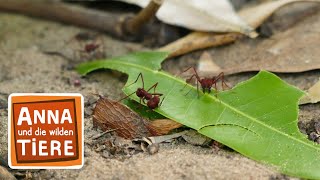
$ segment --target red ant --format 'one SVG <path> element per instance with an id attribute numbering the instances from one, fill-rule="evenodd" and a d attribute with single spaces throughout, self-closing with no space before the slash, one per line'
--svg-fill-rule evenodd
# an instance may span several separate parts
<path id="1" fill-rule="evenodd" d="M 100 47 L 100 44 L 90 43 L 88 45 L 87 43 L 84 47 L 84 52 L 91 53 L 93 52 Z"/>
<path id="2" fill-rule="evenodd" d="M 190 67 L 188 68 L 181 73 L 183 73 L 187 71 L 192 68 L 194 72 L 194 73 L 191 77 L 186 80 L 186 83 L 190 83 L 191 81 L 195 76 L 196 79 L 198 96 L 199 98 L 199 83 L 200 83 L 203 93 L 207 93 L 205 92 L 211 93 L 211 90 L 213 86 L 216 91 L 218 91 L 217 87 L 217 83 L 220 79 L 221 81 L 221 85 L 224 90 L 224 86 L 228 87 L 229 89 L 229 86 L 225 83 L 224 78 L 224 73 L 222 72 L 216 76 L 214 76 L 211 78 L 200 78 L 195 68 L 194 67 Z M 187 84 L 186 84 L 183 89 L 184 89 Z M 190 91 L 187 93 L 188 94 Z"/>
<path id="3" fill-rule="evenodd" d="M 139 78 L 141 78 L 142 84 L 142 88 L 136 88 L 138 89 L 134 92 L 119 100 L 120 101 L 127 98 L 135 93 L 140 99 L 140 105 L 141 103 L 142 102 L 148 106 L 151 110 L 153 110 L 158 107 L 161 106 L 163 99 L 162 99 L 160 103 L 160 96 L 164 95 L 160 93 L 156 93 L 155 90 L 158 84 L 159 83 L 156 83 L 153 85 L 147 90 L 145 90 L 144 85 L 144 81 L 142 73 L 139 73 L 139 74 L 136 80 L 132 83 L 127 86 L 130 86 L 135 83 L 137 82 Z M 154 93 L 150 93 L 148 92 L 152 89 L 154 89 Z M 144 101 L 147 100 L 147 103 Z"/>
<path id="4" fill-rule="evenodd" d="M 80 43 L 81 49 L 77 49 L 76 51 L 80 52 L 80 59 L 83 59 L 84 56 L 86 59 L 101 58 L 105 57 L 105 54 L 103 45 L 103 41 L 99 35 L 87 32 L 80 32 L 74 36 L 68 43 L 69 43 L 74 39 Z M 84 44 L 81 42 L 86 42 L 86 44 L 82 45 Z M 101 42 L 99 43 L 98 44 L 98 39 Z"/>

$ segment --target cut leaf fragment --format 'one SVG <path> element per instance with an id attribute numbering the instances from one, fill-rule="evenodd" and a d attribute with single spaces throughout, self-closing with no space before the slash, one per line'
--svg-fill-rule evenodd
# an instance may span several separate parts
<path id="1" fill-rule="evenodd" d="M 157 17 L 162 21 L 169 24 L 180 26 L 194 30 L 200 31 L 219 32 L 238 32 L 247 35 L 251 37 L 256 37 L 257 35 L 250 26 L 247 25 L 237 14 L 234 10 L 231 3 L 227 0 L 220 0 L 216 1 L 208 0 L 190 0 L 186 1 L 182 0 L 164 0 L 160 8 L 157 13 Z M 150 0 L 117 0 L 137 5 L 142 7 L 146 7 Z"/>
<path id="2" fill-rule="evenodd" d="M 180 91 L 185 85 L 185 81 L 162 71 L 158 71 L 161 63 L 164 59 L 166 54 L 157 52 L 146 52 L 142 53 L 137 53 L 119 58 L 110 59 L 105 61 L 90 62 L 79 66 L 78 71 L 83 75 L 97 69 L 106 68 L 114 69 L 129 74 L 127 85 L 135 80 L 139 73 L 143 74 L 146 87 L 158 82 L 157 92 L 163 93 L 165 98 L 160 108 L 156 109 L 157 112 L 167 117 L 196 130 L 201 133 L 230 147 L 246 156 L 261 162 L 272 165 L 284 173 L 294 176 L 305 178 L 316 179 L 320 179 L 320 146 L 308 140 L 306 136 L 299 132 L 297 125 L 298 107 L 298 101 L 304 93 L 300 90 L 294 87 L 289 85 L 273 74 L 265 71 L 262 71 L 257 75 L 248 81 L 241 83 L 231 90 L 222 92 L 221 91 L 217 97 L 212 94 L 205 94 L 201 93 L 199 98 L 197 98 L 197 89 L 190 85 L 185 86 L 185 91 L 191 91 L 188 95 Z M 136 88 L 141 87 L 141 84 L 137 83 L 122 90 L 127 94 L 133 92 Z M 139 97 L 131 96 L 132 99 L 138 101 Z M 154 63 L 151 66 L 150 59 Z M 138 57 L 142 58 L 137 62 Z"/>

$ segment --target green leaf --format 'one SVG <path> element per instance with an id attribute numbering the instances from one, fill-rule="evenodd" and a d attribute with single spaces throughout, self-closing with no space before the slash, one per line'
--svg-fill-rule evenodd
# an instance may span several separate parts
<path id="1" fill-rule="evenodd" d="M 289 85 L 273 74 L 262 70 L 258 75 L 247 81 L 240 84 L 228 91 L 221 92 L 216 95 L 199 93 L 201 97 L 197 98 L 197 91 L 195 87 L 188 85 L 183 89 L 185 85 L 185 80 L 172 76 L 164 71 L 158 71 L 161 63 L 166 56 L 166 53 L 154 52 L 142 52 L 123 57 L 83 64 L 78 67 L 79 72 L 83 75 L 94 70 L 104 68 L 108 68 L 127 73 L 129 76 L 127 84 L 132 83 L 137 77 L 140 71 L 143 75 L 145 83 L 145 89 L 158 82 L 157 92 L 164 94 L 164 99 L 161 107 L 155 110 L 159 113 L 167 117 L 194 129 L 207 136 L 218 141 L 251 158 L 264 163 L 272 165 L 283 173 L 304 178 L 320 179 L 320 145 L 314 143 L 308 140 L 306 136 L 300 133 L 297 126 L 298 106 L 298 100 L 304 93 L 298 89 Z M 134 92 L 137 88 L 143 86 L 139 80 L 137 83 L 124 88 L 123 91 L 127 94 Z M 134 100 L 139 101 L 137 95 L 131 95 Z M 188 95 L 184 95 L 189 91 Z"/>
<path id="2" fill-rule="evenodd" d="M 132 110 L 136 112 L 141 116 L 150 120 L 159 119 L 164 119 L 166 118 L 162 115 L 154 111 L 149 111 L 151 110 L 147 107 L 142 105 L 135 101 L 129 99 L 125 99 L 121 101 L 123 102 L 122 103 L 126 105 Z"/>

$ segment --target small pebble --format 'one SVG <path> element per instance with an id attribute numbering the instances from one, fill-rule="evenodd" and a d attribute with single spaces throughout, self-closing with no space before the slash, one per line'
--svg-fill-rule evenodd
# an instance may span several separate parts
<path id="1" fill-rule="evenodd" d="M 74 86 L 77 87 L 81 86 L 81 81 L 79 79 L 75 79 L 73 83 Z"/>
<path id="2" fill-rule="evenodd" d="M 0 99 L 0 109 L 6 109 L 7 108 L 7 104 L 8 104 L 6 100 Z"/>
<path id="3" fill-rule="evenodd" d="M 102 157 L 106 158 L 106 159 L 110 157 L 110 153 L 106 150 L 104 150 L 102 154 Z"/>
<path id="4" fill-rule="evenodd" d="M 315 140 L 320 136 L 315 132 L 311 132 L 309 135 L 309 139 L 313 141 L 317 141 Z"/>
<path id="5" fill-rule="evenodd" d="M 314 126 L 315 128 L 316 133 L 319 134 L 320 134 L 320 120 L 319 122 L 315 122 Z"/>
<path id="6" fill-rule="evenodd" d="M 148 153 L 151 155 L 156 154 L 159 150 L 159 144 L 155 144 L 157 143 L 153 144 L 152 144 L 147 147 Z"/>

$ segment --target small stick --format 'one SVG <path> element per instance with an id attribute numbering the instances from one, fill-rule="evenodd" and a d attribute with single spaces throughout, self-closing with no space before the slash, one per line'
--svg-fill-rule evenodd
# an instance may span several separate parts
<path id="1" fill-rule="evenodd" d="M 93 137 L 92 136 L 92 140 L 93 140 L 97 139 L 110 132 L 112 132 L 118 129 L 110 129 L 112 130 L 108 130 Z"/>
<path id="2" fill-rule="evenodd" d="M 162 0 L 152 0 L 147 7 L 141 10 L 136 16 L 129 18 L 129 15 L 123 15 L 121 16 L 106 12 L 90 9 L 84 8 L 80 6 L 67 4 L 62 2 L 51 0 L 52 1 L 34 0 L 0 0 L 0 11 L 14 12 L 31 16 L 38 17 L 75 25 L 89 28 L 94 29 L 105 32 L 119 38 L 124 38 L 128 35 L 138 35 L 141 27 L 154 17 L 157 11 L 161 5 Z"/>
<path id="3" fill-rule="evenodd" d="M 112 14 L 100 11 L 83 8 L 79 6 L 66 4 L 61 2 L 55 1 L 29 0 L 0 0 L 0 10 L 19 13 L 37 17 L 54 20 L 62 22 L 95 29 L 101 30 L 117 36 L 121 35 L 121 32 L 118 32 L 116 24 L 119 23 L 119 17 L 112 15 Z"/>
<path id="4" fill-rule="evenodd" d="M 162 1 L 151 0 L 150 3 L 135 16 L 125 21 L 124 25 L 124 29 L 126 33 L 131 34 L 137 34 L 145 24 L 153 18 L 154 18 L 156 14 L 162 3 Z"/>

